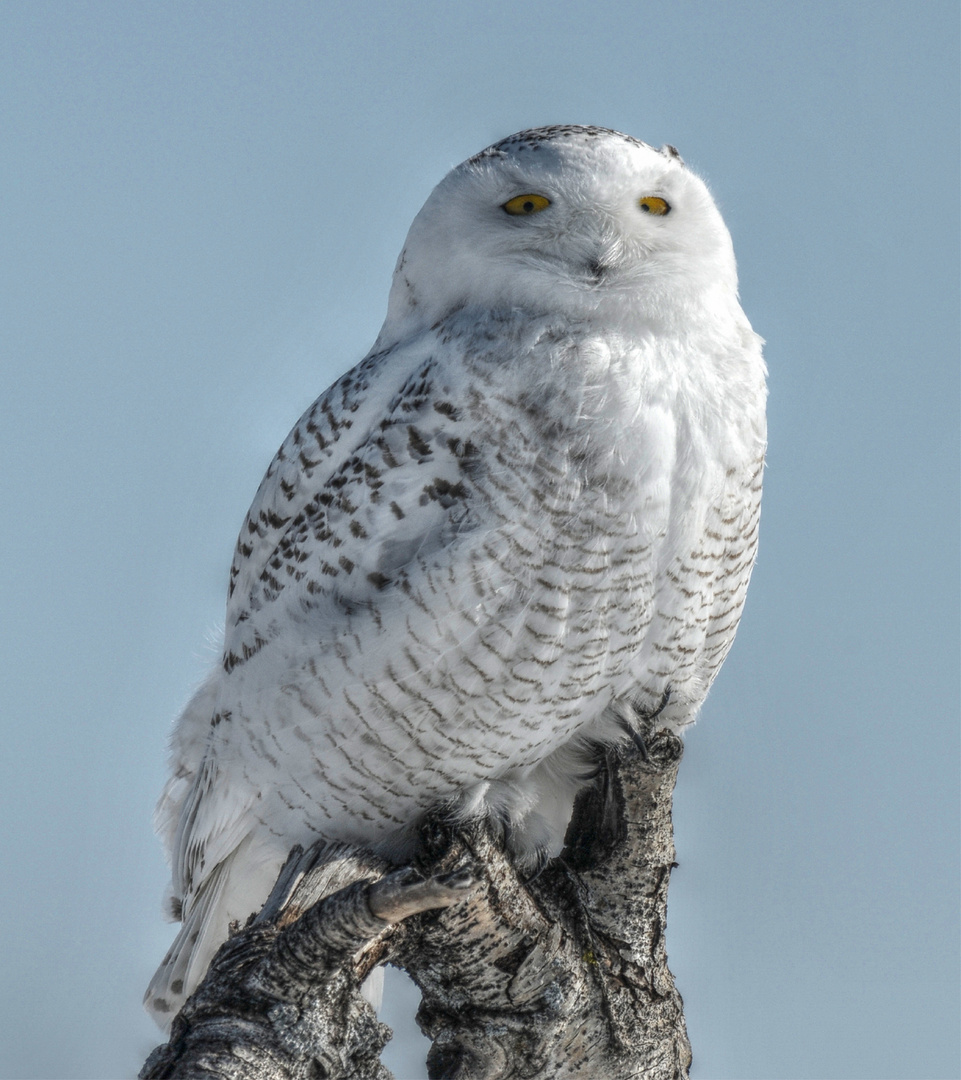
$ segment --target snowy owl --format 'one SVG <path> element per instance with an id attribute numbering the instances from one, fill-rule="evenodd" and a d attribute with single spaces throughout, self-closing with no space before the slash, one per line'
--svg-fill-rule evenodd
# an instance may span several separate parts
<path id="1" fill-rule="evenodd" d="M 222 659 L 186 706 L 173 735 L 172 770 L 156 815 L 173 871 L 167 913 L 184 924 L 145 996 L 162 1025 L 182 1006 L 235 921 L 261 907 L 291 847 L 324 839 L 354 842 L 403 860 L 427 809 L 442 803 L 465 818 L 488 813 L 504 823 L 517 859 L 528 862 L 558 852 L 591 748 L 623 739 L 636 710 L 674 731 L 693 721 L 734 639 L 756 551 L 765 433 L 765 371 L 760 342 L 740 308 L 731 238 L 706 187 L 670 146 L 659 150 L 624 134 L 596 127 L 556 126 L 517 133 L 467 160 L 442 179 L 414 221 L 396 266 L 384 325 L 369 355 L 325 392 L 295 425 L 268 470 L 240 532 L 231 570 Z"/>

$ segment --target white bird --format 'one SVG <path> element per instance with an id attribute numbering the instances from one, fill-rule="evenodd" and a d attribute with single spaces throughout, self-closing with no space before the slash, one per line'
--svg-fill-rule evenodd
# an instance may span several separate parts
<path id="1" fill-rule="evenodd" d="M 261 907 L 291 847 L 324 838 L 366 845 L 399 860 L 408 856 L 424 812 L 440 802 L 465 817 L 490 813 L 504 823 L 518 859 L 529 862 L 559 850 L 591 746 L 622 740 L 634 707 L 675 731 L 693 721 L 734 639 L 756 551 L 765 433 L 765 372 L 760 341 L 740 308 L 731 238 L 706 187 L 670 146 L 659 150 L 626 135 L 596 127 L 562 126 L 519 132 L 462 163 L 437 186 L 414 221 L 395 270 L 386 320 L 371 353 L 325 392 L 295 426 L 270 466 L 242 528 L 232 566 L 222 659 L 185 708 L 173 736 L 172 771 L 156 813 L 173 872 L 167 912 L 184 925 L 147 991 L 146 1004 L 164 1025 L 198 983 L 232 922 Z"/>

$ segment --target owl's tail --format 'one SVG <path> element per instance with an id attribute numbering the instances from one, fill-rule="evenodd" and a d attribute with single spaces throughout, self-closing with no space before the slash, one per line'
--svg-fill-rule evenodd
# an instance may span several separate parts
<path id="1" fill-rule="evenodd" d="M 229 858 L 217 867 L 205 882 L 179 932 L 151 981 L 144 996 L 144 1006 L 163 1030 L 168 1030 L 174 1017 L 201 980 L 215 952 L 227 937 L 229 923 L 221 902 L 229 873 Z"/>
<path id="2" fill-rule="evenodd" d="M 259 910 L 267 898 L 284 860 L 255 860 L 253 866 L 248 858 L 248 841 L 241 844 L 207 876 L 185 914 L 182 927 L 152 979 L 144 996 L 144 1006 L 161 1028 L 167 1032 L 173 1019 L 203 978 L 215 954 L 228 937 L 231 922 L 238 921 L 243 924 L 251 913 Z"/>

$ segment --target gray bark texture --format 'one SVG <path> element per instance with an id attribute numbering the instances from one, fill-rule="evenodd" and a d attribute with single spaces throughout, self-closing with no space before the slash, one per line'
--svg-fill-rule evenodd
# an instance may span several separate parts
<path id="1" fill-rule="evenodd" d="M 667 965 L 665 938 L 668 881 L 675 860 L 670 806 L 682 748 L 676 736 L 659 731 L 637 751 L 603 751 L 597 778 L 576 804 L 563 853 L 527 880 L 504 853 L 503 838 L 488 824 L 452 825 L 439 814 L 424 823 L 421 853 L 412 865 L 399 870 L 361 849 L 329 843 L 294 849 L 264 909 L 221 947 L 204 981 L 174 1021 L 169 1042 L 155 1049 L 140 1072 L 141 1080 L 221 1078 L 225 1080 L 392 1080 L 379 1055 L 391 1034 L 359 992 L 362 981 L 378 965 L 387 962 L 407 970 L 424 995 L 416 1020 L 433 1042 L 428 1057 L 428 1077 L 462 1080 L 519 1080 L 523 1078 L 595 1078 L 599 1080 L 687 1080 L 691 1057 L 680 998 Z"/>

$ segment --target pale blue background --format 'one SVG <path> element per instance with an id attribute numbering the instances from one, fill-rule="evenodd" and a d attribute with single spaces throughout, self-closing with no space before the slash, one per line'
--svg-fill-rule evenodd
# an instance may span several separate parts
<path id="1" fill-rule="evenodd" d="M 156 1038 L 139 998 L 171 935 L 158 914 L 165 869 L 149 825 L 170 721 L 209 660 L 235 533 L 269 458 L 302 408 L 369 348 L 383 316 L 391 268 L 413 214 L 449 166 L 520 127 L 572 121 L 615 127 L 655 143 L 672 142 L 711 183 L 736 239 L 745 309 L 769 343 L 771 444 L 760 558 L 738 644 L 689 742 L 676 804 L 679 866 L 671 887 L 669 955 L 686 1003 L 698 1080 L 958 1077 L 957 777 L 958 417 L 958 21 L 955 3 L 608 2 L 69 3 L 5 0 L 0 6 L 2 333 L 2 797 L 0 1070 L 5 1078 L 131 1076 Z M 414 1035 L 392 1051 L 399 1075 L 418 1076 Z"/>

